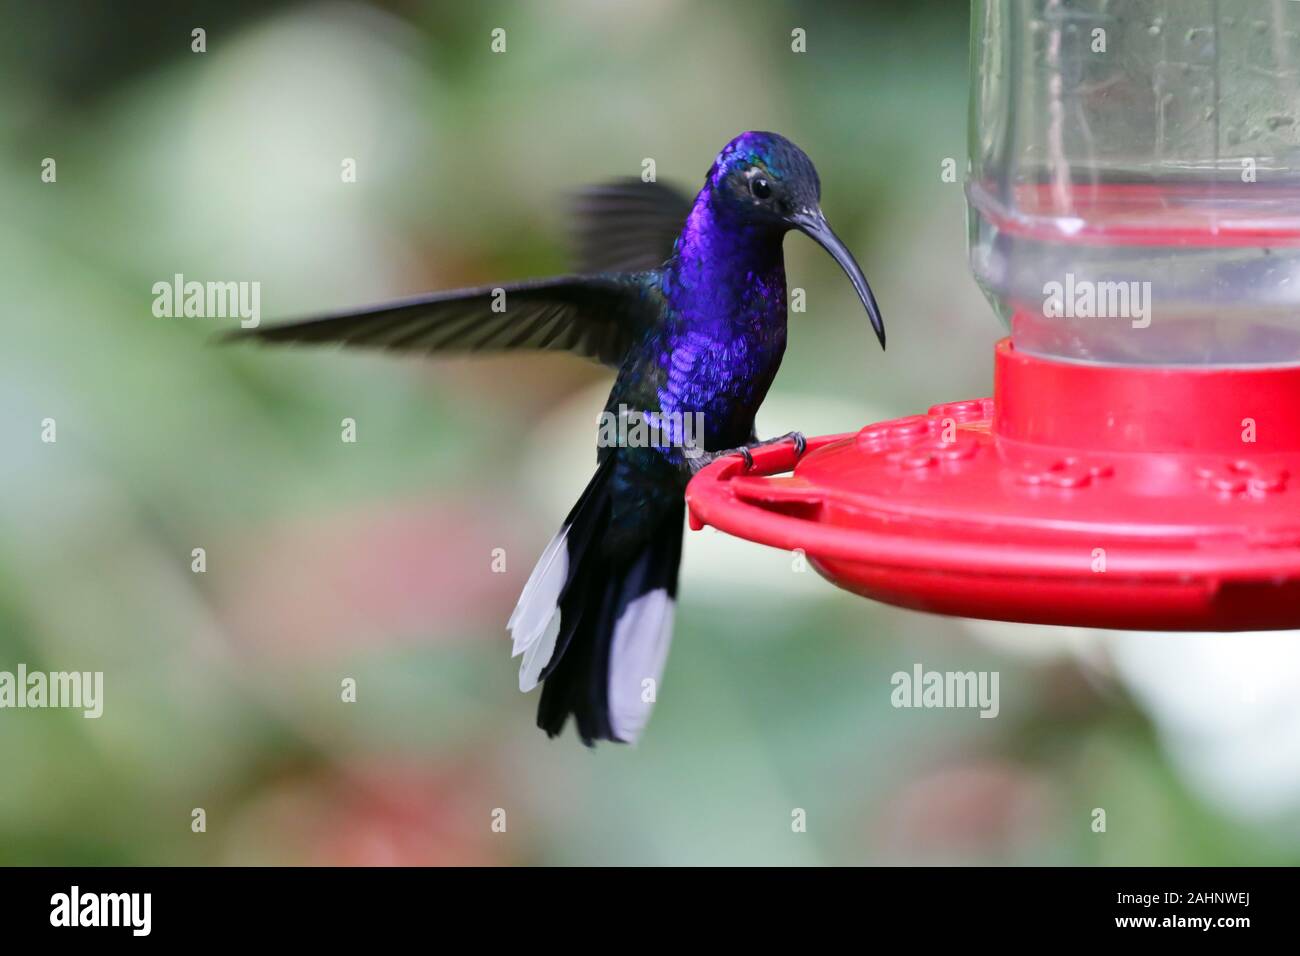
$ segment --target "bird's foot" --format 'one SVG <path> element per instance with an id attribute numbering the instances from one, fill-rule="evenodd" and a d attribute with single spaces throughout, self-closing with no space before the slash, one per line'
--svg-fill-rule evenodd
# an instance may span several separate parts
<path id="1" fill-rule="evenodd" d="M 701 451 L 686 460 L 692 476 L 719 459 L 738 454 L 744 457 L 744 471 L 750 471 L 753 467 L 753 456 L 747 445 L 735 448 L 725 449 L 711 452 Z"/>
<path id="2" fill-rule="evenodd" d="M 752 471 L 754 465 L 752 450 L 789 441 L 794 442 L 796 461 L 806 453 L 807 443 L 805 436 L 801 432 L 793 431 L 775 438 L 753 442 L 744 446 L 711 452 L 701 452 L 695 457 L 689 460 L 692 476 L 708 465 L 719 459 L 732 455 L 741 455 L 744 460 L 744 472 Z"/>

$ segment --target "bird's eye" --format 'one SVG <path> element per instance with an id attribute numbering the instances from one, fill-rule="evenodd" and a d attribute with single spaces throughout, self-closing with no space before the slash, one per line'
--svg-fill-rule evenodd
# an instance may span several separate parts
<path id="1" fill-rule="evenodd" d="M 769 181 L 761 177 L 756 177 L 750 180 L 750 189 L 753 196 L 760 200 L 765 200 L 770 198 L 772 194 L 772 190 Z"/>

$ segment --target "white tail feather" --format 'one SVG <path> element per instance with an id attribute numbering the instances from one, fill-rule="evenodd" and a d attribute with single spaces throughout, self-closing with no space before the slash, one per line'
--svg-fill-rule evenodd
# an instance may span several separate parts
<path id="1" fill-rule="evenodd" d="M 568 576 L 567 536 L 570 528 L 566 524 L 548 545 L 531 574 L 507 625 L 513 639 L 512 656 L 524 655 L 520 673 L 520 689 L 527 692 L 536 686 L 538 676 L 549 661 L 559 629 L 559 600 Z"/>
<path id="2" fill-rule="evenodd" d="M 540 674 L 549 662 L 553 654 L 560 629 L 561 619 L 561 612 L 556 608 L 552 617 L 543 631 L 539 639 L 535 640 L 526 650 L 521 665 L 519 679 L 520 691 L 526 693 L 534 689 L 540 681 Z"/>
<path id="3" fill-rule="evenodd" d="M 514 632 L 524 615 L 533 607 L 532 598 L 543 580 L 551 577 L 556 557 L 563 555 L 564 560 L 559 570 L 560 578 L 559 588 L 563 587 L 564 578 L 567 574 L 567 550 L 565 546 L 570 526 L 566 524 L 550 541 L 535 565 L 507 624 L 507 629 Z"/>
<path id="4" fill-rule="evenodd" d="M 671 643 L 675 603 L 664 588 L 642 594 L 628 605 L 616 623 L 611 649 L 608 682 L 608 701 L 610 726 L 614 736 L 625 742 L 634 743 L 648 722 Z"/>

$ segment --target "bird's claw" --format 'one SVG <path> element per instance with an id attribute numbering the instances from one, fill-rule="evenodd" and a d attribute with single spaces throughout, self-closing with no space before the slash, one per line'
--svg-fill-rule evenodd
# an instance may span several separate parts
<path id="1" fill-rule="evenodd" d="M 748 472 L 754 468 L 754 456 L 748 447 L 742 446 L 734 448 L 700 453 L 689 460 L 689 467 L 692 475 L 696 474 L 709 465 L 721 459 L 734 455 L 738 455 L 742 457 L 744 464 L 743 471 Z"/>
<path id="2" fill-rule="evenodd" d="M 796 431 L 791 431 L 777 438 L 755 443 L 752 447 L 757 447 L 776 444 L 788 441 L 794 443 L 795 456 L 796 460 L 801 459 L 806 452 L 807 448 L 807 441 L 802 432 Z"/>
<path id="3" fill-rule="evenodd" d="M 773 439 L 755 442 L 750 445 L 699 454 L 690 460 L 689 466 L 692 474 L 697 473 L 708 465 L 720 459 L 734 455 L 741 456 L 744 464 L 743 472 L 753 471 L 755 465 L 753 449 L 764 447 L 788 441 L 793 442 L 796 460 L 802 459 L 807 450 L 807 440 L 801 432 L 794 431 Z"/>

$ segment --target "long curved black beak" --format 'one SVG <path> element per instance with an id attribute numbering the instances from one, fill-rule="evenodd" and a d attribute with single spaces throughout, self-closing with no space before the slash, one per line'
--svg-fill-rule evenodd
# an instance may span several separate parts
<path id="1" fill-rule="evenodd" d="M 824 248 L 840 265 L 850 280 L 867 312 L 883 350 L 886 344 L 886 335 L 880 310 L 870 287 L 860 267 L 847 248 L 831 229 L 823 213 L 818 208 L 793 217 L 794 225 Z"/>

